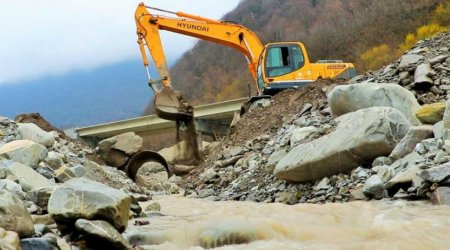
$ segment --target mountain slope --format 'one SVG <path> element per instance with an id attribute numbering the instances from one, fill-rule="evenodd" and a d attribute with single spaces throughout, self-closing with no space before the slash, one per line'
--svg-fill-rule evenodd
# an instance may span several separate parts
<path id="1" fill-rule="evenodd" d="M 140 116 L 153 94 L 147 84 L 146 74 L 141 62 L 136 60 L 111 65 L 89 71 L 78 71 L 59 76 L 48 77 L 21 83 L 0 85 L 0 115 L 13 118 L 20 113 L 38 112 L 55 126 L 61 128 L 77 127 Z"/>

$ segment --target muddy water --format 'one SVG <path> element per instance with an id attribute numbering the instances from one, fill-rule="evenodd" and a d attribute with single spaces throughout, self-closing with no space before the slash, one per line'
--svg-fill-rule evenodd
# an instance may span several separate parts
<path id="1" fill-rule="evenodd" d="M 211 239 L 210 235 L 225 235 L 235 230 L 241 235 L 246 235 L 254 241 L 247 244 L 222 246 L 216 249 L 372 249 L 450 249 L 450 206 L 434 206 L 419 202 L 414 203 L 398 201 L 394 202 L 355 202 L 340 204 L 309 205 L 301 204 L 293 206 L 278 204 L 263 204 L 244 202 L 213 202 L 202 200 L 172 197 L 160 197 L 157 201 L 162 207 L 160 215 L 153 215 L 149 218 L 150 224 L 145 226 L 130 226 L 127 232 L 136 231 L 147 233 L 147 243 L 152 242 L 157 245 L 147 246 L 143 249 L 200 249 L 201 237 Z"/>

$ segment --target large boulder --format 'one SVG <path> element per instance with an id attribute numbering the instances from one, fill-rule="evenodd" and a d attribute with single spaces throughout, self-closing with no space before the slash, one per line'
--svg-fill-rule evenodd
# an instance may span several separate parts
<path id="1" fill-rule="evenodd" d="M 113 166 L 118 167 L 123 165 L 127 162 L 128 157 L 136 153 L 141 150 L 143 145 L 143 141 L 142 137 L 138 136 L 133 132 L 128 132 L 119 135 L 108 138 L 99 142 L 98 147 L 98 152 L 102 159 L 109 164 Z"/>
<path id="2" fill-rule="evenodd" d="M 26 140 L 30 140 L 34 142 L 42 145 L 47 147 L 51 147 L 55 141 L 55 139 L 52 133 L 44 131 L 36 125 L 32 123 L 23 123 L 18 125 L 17 134 L 18 139 Z"/>
<path id="3" fill-rule="evenodd" d="M 90 220 L 105 220 L 115 227 L 119 232 L 123 232 L 126 228 L 128 222 L 130 205 L 131 200 L 130 196 L 120 190 L 114 189 L 103 184 L 84 178 L 75 178 L 66 182 L 52 192 L 48 205 L 48 211 L 51 215 L 62 231 L 73 230 L 74 224 L 77 219 L 82 218 Z"/>
<path id="4" fill-rule="evenodd" d="M 5 169 L 8 174 L 14 176 L 19 180 L 19 183 L 22 187 L 23 191 L 27 192 L 33 189 L 39 188 L 50 187 L 56 186 L 51 182 L 47 179 L 31 168 L 27 166 L 20 163 L 7 160 L 0 160 L 0 169 Z"/>
<path id="5" fill-rule="evenodd" d="M 14 231 L 18 233 L 21 238 L 27 237 L 31 237 L 34 233 L 34 227 L 32 219 L 30 214 L 26 208 L 23 202 L 15 195 L 8 192 L 4 190 L 0 190 L 0 227 L 10 231 Z"/>
<path id="6" fill-rule="evenodd" d="M 410 124 L 404 115 L 399 111 L 393 108 L 385 107 L 373 107 L 346 114 L 336 119 L 339 123 L 335 131 L 308 143 L 301 144 L 291 149 L 289 153 L 279 161 L 274 170 L 274 175 L 279 179 L 298 182 L 314 180 L 342 172 L 347 172 L 365 162 L 370 162 L 377 157 L 389 155 L 395 146 L 405 135 L 410 128 Z"/>
<path id="7" fill-rule="evenodd" d="M 333 116 L 338 116 L 361 109 L 372 107 L 391 107 L 396 109 L 403 113 L 412 125 L 421 125 L 420 121 L 416 117 L 416 113 L 420 106 L 413 94 L 404 88 L 396 84 L 363 83 L 365 84 L 340 85 L 334 88 L 328 95 L 328 99 Z"/>
<path id="8" fill-rule="evenodd" d="M 38 165 L 39 161 L 44 160 L 48 152 L 47 148 L 37 143 L 33 142 L 29 140 L 17 140 L 8 143 L 0 147 L 0 156 L 13 161 L 21 163 L 28 166 L 34 167 Z"/>

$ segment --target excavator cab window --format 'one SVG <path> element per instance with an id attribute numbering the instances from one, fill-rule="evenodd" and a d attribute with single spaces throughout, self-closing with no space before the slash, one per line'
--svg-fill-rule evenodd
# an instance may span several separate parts
<path id="1" fill-rule="evenodd" d="M 265 69 L 266 77 L 275 77 L 290 73 L 302 67 L 304 63 L 303 56 L 300 47 L 296 45 L 276 45 L 270 47 L 267 49 Z"/>

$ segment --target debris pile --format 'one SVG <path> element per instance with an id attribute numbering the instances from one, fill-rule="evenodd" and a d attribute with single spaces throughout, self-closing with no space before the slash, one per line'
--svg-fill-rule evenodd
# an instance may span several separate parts
<path id="1" fill-rule="evenodd" d="M 139 215 L 142 211 L 137 202 L 151 198 L 123 172 L 113 167 L 101 165 L 91 160 L 96 159 L 95 150 L 56 131 L 40 116 L 34 122 L 50 129 L 49 133 L 33 123 L 20 123 L 0 116 L 0 249 L 65 249 L 71 249 L 68 243 L 79 246 L 84 245 L 88 248 L 131 249 L 130 245 L 121 234 L 126 229 L 130 214 Z M 22 121 L 25 116 L 20 116 Z"/>
<path id="2" fill-rule="evenodd" d="M 247 200 L 263 202 L 282 202 L 290 204 L 302 203 L 339 202 L 364 199 L 398 198 L 417 199 L 429 198 L 437 204 L 448 204 L 450 195 L 449 178 L 450 164 L 450 102 L 426 106 L 421 105 L 446 100 L 450 92 L 450 32 L 420 42 L 397 61 L 379 70 L 356 77 L 344 85 L 335 86 L 335 81 L 320 80 L 303 89 L 285 91 L 275 96 L 267 107 L 258 107 L 241 118 L 230 136 L 218 143 L 209 145 L 206 162 L 193 170 L 182 180 L 188 196 L 218 200 Z M 431 113 L 436 117 L 432 122 L 423 119 L 416 113 Z"/>

